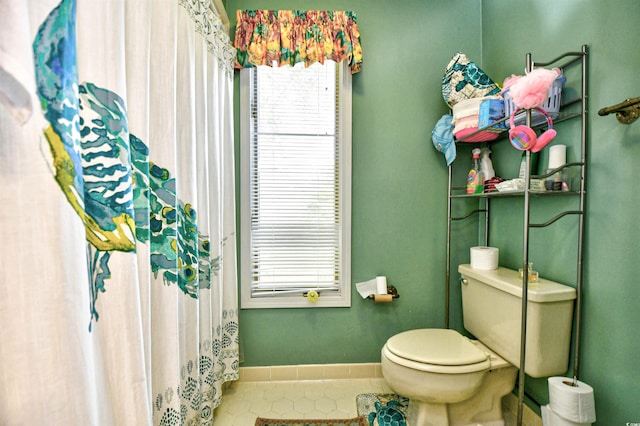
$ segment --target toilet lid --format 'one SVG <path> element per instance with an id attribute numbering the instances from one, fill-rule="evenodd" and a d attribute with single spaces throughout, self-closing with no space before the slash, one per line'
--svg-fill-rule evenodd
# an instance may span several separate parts
<path id="1" fill-rule="evenodd" d="M 474 364 L 485 362 L 488 358 L 488 354 L 481 350 L 468 339 L 456 331 L 448 329 L 416 329 L 397 334 L 388 340 L 386 346 L 390 352 L 399 357 L 420 363 L 447 366 L 458 366 Z"/>

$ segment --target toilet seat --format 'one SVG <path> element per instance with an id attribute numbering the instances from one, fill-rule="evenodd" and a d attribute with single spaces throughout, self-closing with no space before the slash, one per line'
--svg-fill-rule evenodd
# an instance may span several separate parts
<path id="1" fill-rule="evenodd" d="M 448 329 L 416 329 L 403 332 L 391 337 L 384 346 L 383 353 L 389 360 L 397 364 L 423 371 L 447 374 L 457 374 L 477 372 L 489 369 L 491 365 L 491 358 L 488 353 L 480 349 L 468 339 L 456 331 Z"/>

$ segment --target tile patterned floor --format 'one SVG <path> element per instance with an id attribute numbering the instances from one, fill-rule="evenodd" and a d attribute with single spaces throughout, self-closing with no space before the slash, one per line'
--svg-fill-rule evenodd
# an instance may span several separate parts
<path id="1" fill-rule="evenodd" d="M 363 378 L 357 379 L 278 381 L 235 382 L 224 392 L 222 402 L 215 412 L 215 426 L 253 426 L 257 417 L 276 418 L 304 418 L 308 419 L 347 418 L 356 416 L 356 396 L 362 393 L 388 393 L 392 392 L 384 380 L 379 378 Z"/>
<path id="2" fill-rule="evenodd" d="M 320 419 L 335 418 L 347 418 L 356 416 L 356 396 L 362 393 L 393 393 L 383 378 L 354 378 L 350 379 L 306 380 L 262 381 L 234 381 L 224 393 L 221 405 L 215 411 L 214 426 L 253 426 L 257 417 L 276 418 L 316 418 Z M 512 410 L 514 404 L 505 404 L 505 416 L 506 426 L 516 425 L 516 416 Z M 528 426 L 542 426 L 539 417 L 525 416 L 524 423 Z"/>

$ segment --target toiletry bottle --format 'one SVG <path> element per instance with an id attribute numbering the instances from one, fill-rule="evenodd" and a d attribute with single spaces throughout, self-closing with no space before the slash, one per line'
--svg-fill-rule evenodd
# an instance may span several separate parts
<path id="1" fill-rule="evenodd" d="M 490 157 L 491 150 L 487 147 L 483 147 L 481 150 L 480 168 L 482 172 L 484 181 L 489 180 L 495 177 L 495 171 L 492 164 Z"/>
<path id="2" fill-rule="evenodd" d="M 518 177 L 521 179 L 524 179 L 526 175 L 527 171 L 526 166 L 526 151 L 523 151 L 520 160 L 520 164 L 519 173 Z"/>
<path id="3" fill-rule="evenodd" d="M 474 148 L 472 151 L 472 166 L 468 174 L 468 177 L 466 190 L 467 194 L 476 194 L 483 193 L 483 184 L 484 180 L 480 166 L 480 156 L 481 150 L 478 148 Z"/>
<path id="4" fill-rule="evenodd" d="M 527 173 L 526 166 L 526 151 L 523 151 L 521 156 L 519 174 L 519 178 L 524 179 Z M 536 174 L 537 170 L 538 162 L 538 153 L 530 153 L 530 168 L 531 174 Z"/>

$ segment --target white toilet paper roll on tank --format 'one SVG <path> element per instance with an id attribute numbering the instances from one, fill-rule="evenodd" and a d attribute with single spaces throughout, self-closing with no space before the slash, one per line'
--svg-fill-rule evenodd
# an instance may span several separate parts
<path id="1" fill-rule="evenodd" d="M 470 261 L 471 267 L 475 269 L 488 270 L 493 270 L 498 268 L 499 249 L 494 247 L 482 246 L 472 247 L 470 250 Z"/>
<path id="2" fill-rule="evenodd" d="M 387 288 L 387 280 L 385 276 L 377 276 L 376 278 L 376 282 L 377 294 L 386 294 L 388 293 Z"/>

